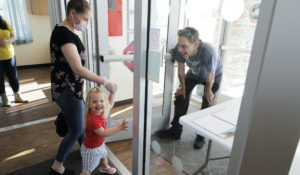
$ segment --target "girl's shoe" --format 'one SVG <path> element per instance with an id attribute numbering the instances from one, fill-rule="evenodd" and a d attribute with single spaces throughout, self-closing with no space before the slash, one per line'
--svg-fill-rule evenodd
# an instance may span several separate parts
<path id="1" fill-rule="evenodd" d="M 5 107 L 11 107 L 11 104 L 6 95 L 1 95 L 2 100 L 4 108 Z"/>
<path id="2" fill-rule="evenodd" d="M 104 168 L 100 166 L 99 169 L 99 170 L 101 173 L 114 174 L 116 173 L 116 169 L 112 167 L 110 167 L 109 164 L 107 168 Z"/>
<path id="3" fill-rule="evenodd" d="M 14 95 L 15 99 L 15 103 L 28 103 L 28 100 L 23 100 L 18 93 L 15 93 Z"/>

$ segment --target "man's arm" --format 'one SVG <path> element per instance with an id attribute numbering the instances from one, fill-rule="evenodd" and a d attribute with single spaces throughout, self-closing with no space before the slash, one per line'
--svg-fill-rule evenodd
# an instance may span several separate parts
<path id="1" fill-rule="evenodd" d="M 182 63 L 178 62 L 178 78 L 180 82 L 180 87 L 178 88 L 176 93 L 175 94 L 176 98 L 179 95 L 183 95 L 185 99 L 186 94 L 185 93 L 185 63 Z"/>
<path id="2" fill-rule="evenodd" d="M 208 72 L 207 75 L 205 89 L 204 95 L 210 104 L 212 104 L 214 96 L 213 92 L 212 91 L 212 85 L 213 87 L 215 73 L 213 72 Z"/>

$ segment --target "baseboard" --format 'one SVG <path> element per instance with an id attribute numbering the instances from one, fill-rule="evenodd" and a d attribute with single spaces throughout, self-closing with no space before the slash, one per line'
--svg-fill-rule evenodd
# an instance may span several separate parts
<path id="1" fill-rule="evenodd" d="M 131 104 L 133 103 L 133 99 L 125 99 L 127 100 L 123 100 L 115 102 L 114 107 L 115 105 L 115 107 L 124 105 Z"/>
<path id="2" fill-rule="evenodd" d="M 43 64 L 26 65 L 18 66 L 16 67 L 19 69 L 34 68 L 37 67 L 47 67 L 51 66 L 51 63 L 45 63 Z"/>

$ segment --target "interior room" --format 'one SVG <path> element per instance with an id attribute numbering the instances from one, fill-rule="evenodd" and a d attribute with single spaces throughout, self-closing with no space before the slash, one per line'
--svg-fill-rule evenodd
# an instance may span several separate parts
<path id="1" fill-rule="evenodd" d="M 118 127 L 123 120 L 127 122 L 127 129 L 106 137 L 104 147 L 107 151 L 108 164 L 117 170 L 112 174 L 127 175 L 176 175 L 197 174 L 226 175 L 299 175 L 300 149 L 298 145 L 300 133 L 299 102 L 299 70 L 298 47 L 300 25 L 294 22 L 300 18 L 297 8 L 300 4 L 297 0 L 209 0 L 81 0 L 89 3 L 90 16 L 86 30 L 73 32 L 83 43 L 85 50 L 85 68 L 99 77 L 104 77 L 110 82 L 117 84 L 113 108 L 108 112 L 107 128 Z M 47 175 L 56 158 L 58 149 L 64 137 L 58 135 L 56 122 L 62 110 L 53 99 L 51 73 L 54 64 L 50 49 L 50 38 L 55 27 L 67 18 L 67 4 L 72 0 L 0 0 L 0 15 L 13 29 L 16 39 L 12 44 L 16 61 L 19 94 L 27 103 L 19 102 L 6 74 L 4 78 L 5 95 L 9 105 L 0 97 L 0 175 Z M 175 104 L 178 98 L 176 94 L 183 85 L 180 75 L 187 76 L 191 66 L 188 61 L 180 62 L 173 52 L 180 47 L 180 30 L 191 27 L 197 30 L 199 34 L 196 42 L 209 44 L 222 64 L 221 80 L 218 89 L 214 92 L 211 105 L 204 109 L 202 105 L 206 103 L 206 93 L 208 80 L 203 84 L 198 82 L 191 92 L 186 108 L 187 113 L 179 117 L 180 131 L 179 138 L 163 138 L 159 135 L 162 131 L 172 127 L 176 112 L 182 106 Z M 79 174 L 83 171 L 81 146 L 76 142 L 72 147 L 63 165 Z M 100 86 L 110 101 L 110 91 L 106 85 L 84 79 L 81 101 L 86 105 L 89 90 Z M 204 139 L 200 147 L 195 148 L 195 139 L 197 135 L 202 135 Z M 90 174 L 101 174 L 101 163 Z M 4 67 L 0 67 L 1 74 L 4 75 Z M 184 37 L 188 38 L 190 34 L 183 33 Z M 2 28 L 0 24 L 0 46 Z M 0 56 L 0 64 L 5 60 Z"/>

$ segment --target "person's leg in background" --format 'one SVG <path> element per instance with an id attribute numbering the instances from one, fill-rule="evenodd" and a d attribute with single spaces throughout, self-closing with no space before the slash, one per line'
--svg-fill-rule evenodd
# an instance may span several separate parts
<path id="1" fill-rule="evenodd" d="M 194 140 L 194 145 L 193 145 L 195 149 L 199 149 L 202 148 L 204 143 L 205 143 L 204 138 L 204 137 L 200 135 L 196 135 L 195 142 Z M 218 90 L 220 86 L 221 78 L 222 80 L 222 75 L 215 77 L 215 79 L 212 89 L 213 94 L 215 95 Z M 201 110 L 209 107 L 213 105 L 209 103 L 205 97 L 203 95 L 202 100 Z M 205 88 L 205 84 L 203 84 L 204 86 Z M 205 89 L 204 90 L 205 92 Z"/>
<path id="2" fill-rule="evenodd" d="M 177 96 L 174 103 L 175 105 L 174 117 L 171 123 L 173 125 L 169 129 L 160 131 L 157 135 L 161 138 L 168 138 L 176 140 L 179 140 L 181 136 L 182 130 L 182 126 L 179 122 L 180 117 L 186 114 L 189 106 L 190 96 L 191 98 L 191 93 L 194 87 L 198 84 L 198 80 L 199 78 L 192 74 L 192 73 L 190 70 L 186 73 L 185 78 L 186 92 L 186 96 L 184 99 L 183 95 Z"/>
<path id="3" fill-rule="evenodd" d="M 56 102 L 57 102 L 66 121 L 68 126 L 69 131 L 62 141 L 59 147 L 56 157 L 55 161 L 50 170 L 50 174 L 55 171 L 61 173 L 63 173 L 65 170 L 63 163 L 67 157 L 71 149 L 77 140 L 79 143 L 81 145 L 85 136 L 83 128 L 84 126 L 84 104 L 82 99 L 78 99 L 71 91 L 68 87 L 62 93 Z M 65 169 L 69 172 L 65 172 L 71 174 L 74 172 L 70 170 Z"/>
<path id="4" fill-rule="evenodd" d="M 8 99 L 5 91 L 5 87 L 4 76 L 5 72 L 4 68 L 5 68 L 8 61 L 6 60 L 1 60 L 0 63 L 0 93 L 2 101 L 4 107 L 10 107 L 11 105 L 11 104 Z"/>
<path id="5" fill-rule="evenodd" d="M 15 56 L 11 58 L 9 64 L 6 68 L 6 75 L 9 81 L 11 87 L 12 87 L 14 94 L 16 104 L 17 103 L 28 103 L 28 101 L 27 100 L 23 100 L 20 96 L 19 87 L 19 83 L 17 73 L 16 59 Z"/>
<path id="6" fill-rule="evenodd" d="M 1 90 L 4 86 L 4 91 L 1 93 L 2 99 L 4 103 L 5 106 L 11 106 L 10 102 L 9 102 L 5 93 L 4 78 L 4 73 L 5 73 L 9 81 L 9 83 L 12 89 L 13 89 L 15 100 L 16 103 L 28 103 L 28 101 L 21 98 L 19 92 L 19 83 L 17 73 L 16 59 L 15 56 L 10 59 L 1 61 L 2 66 L 1 69 L 2 70 L 1 73 L 2 74 L 0 78 L 1 78 L 1 83 L 3 82 L 3 85 L 1 84 Z"/>

